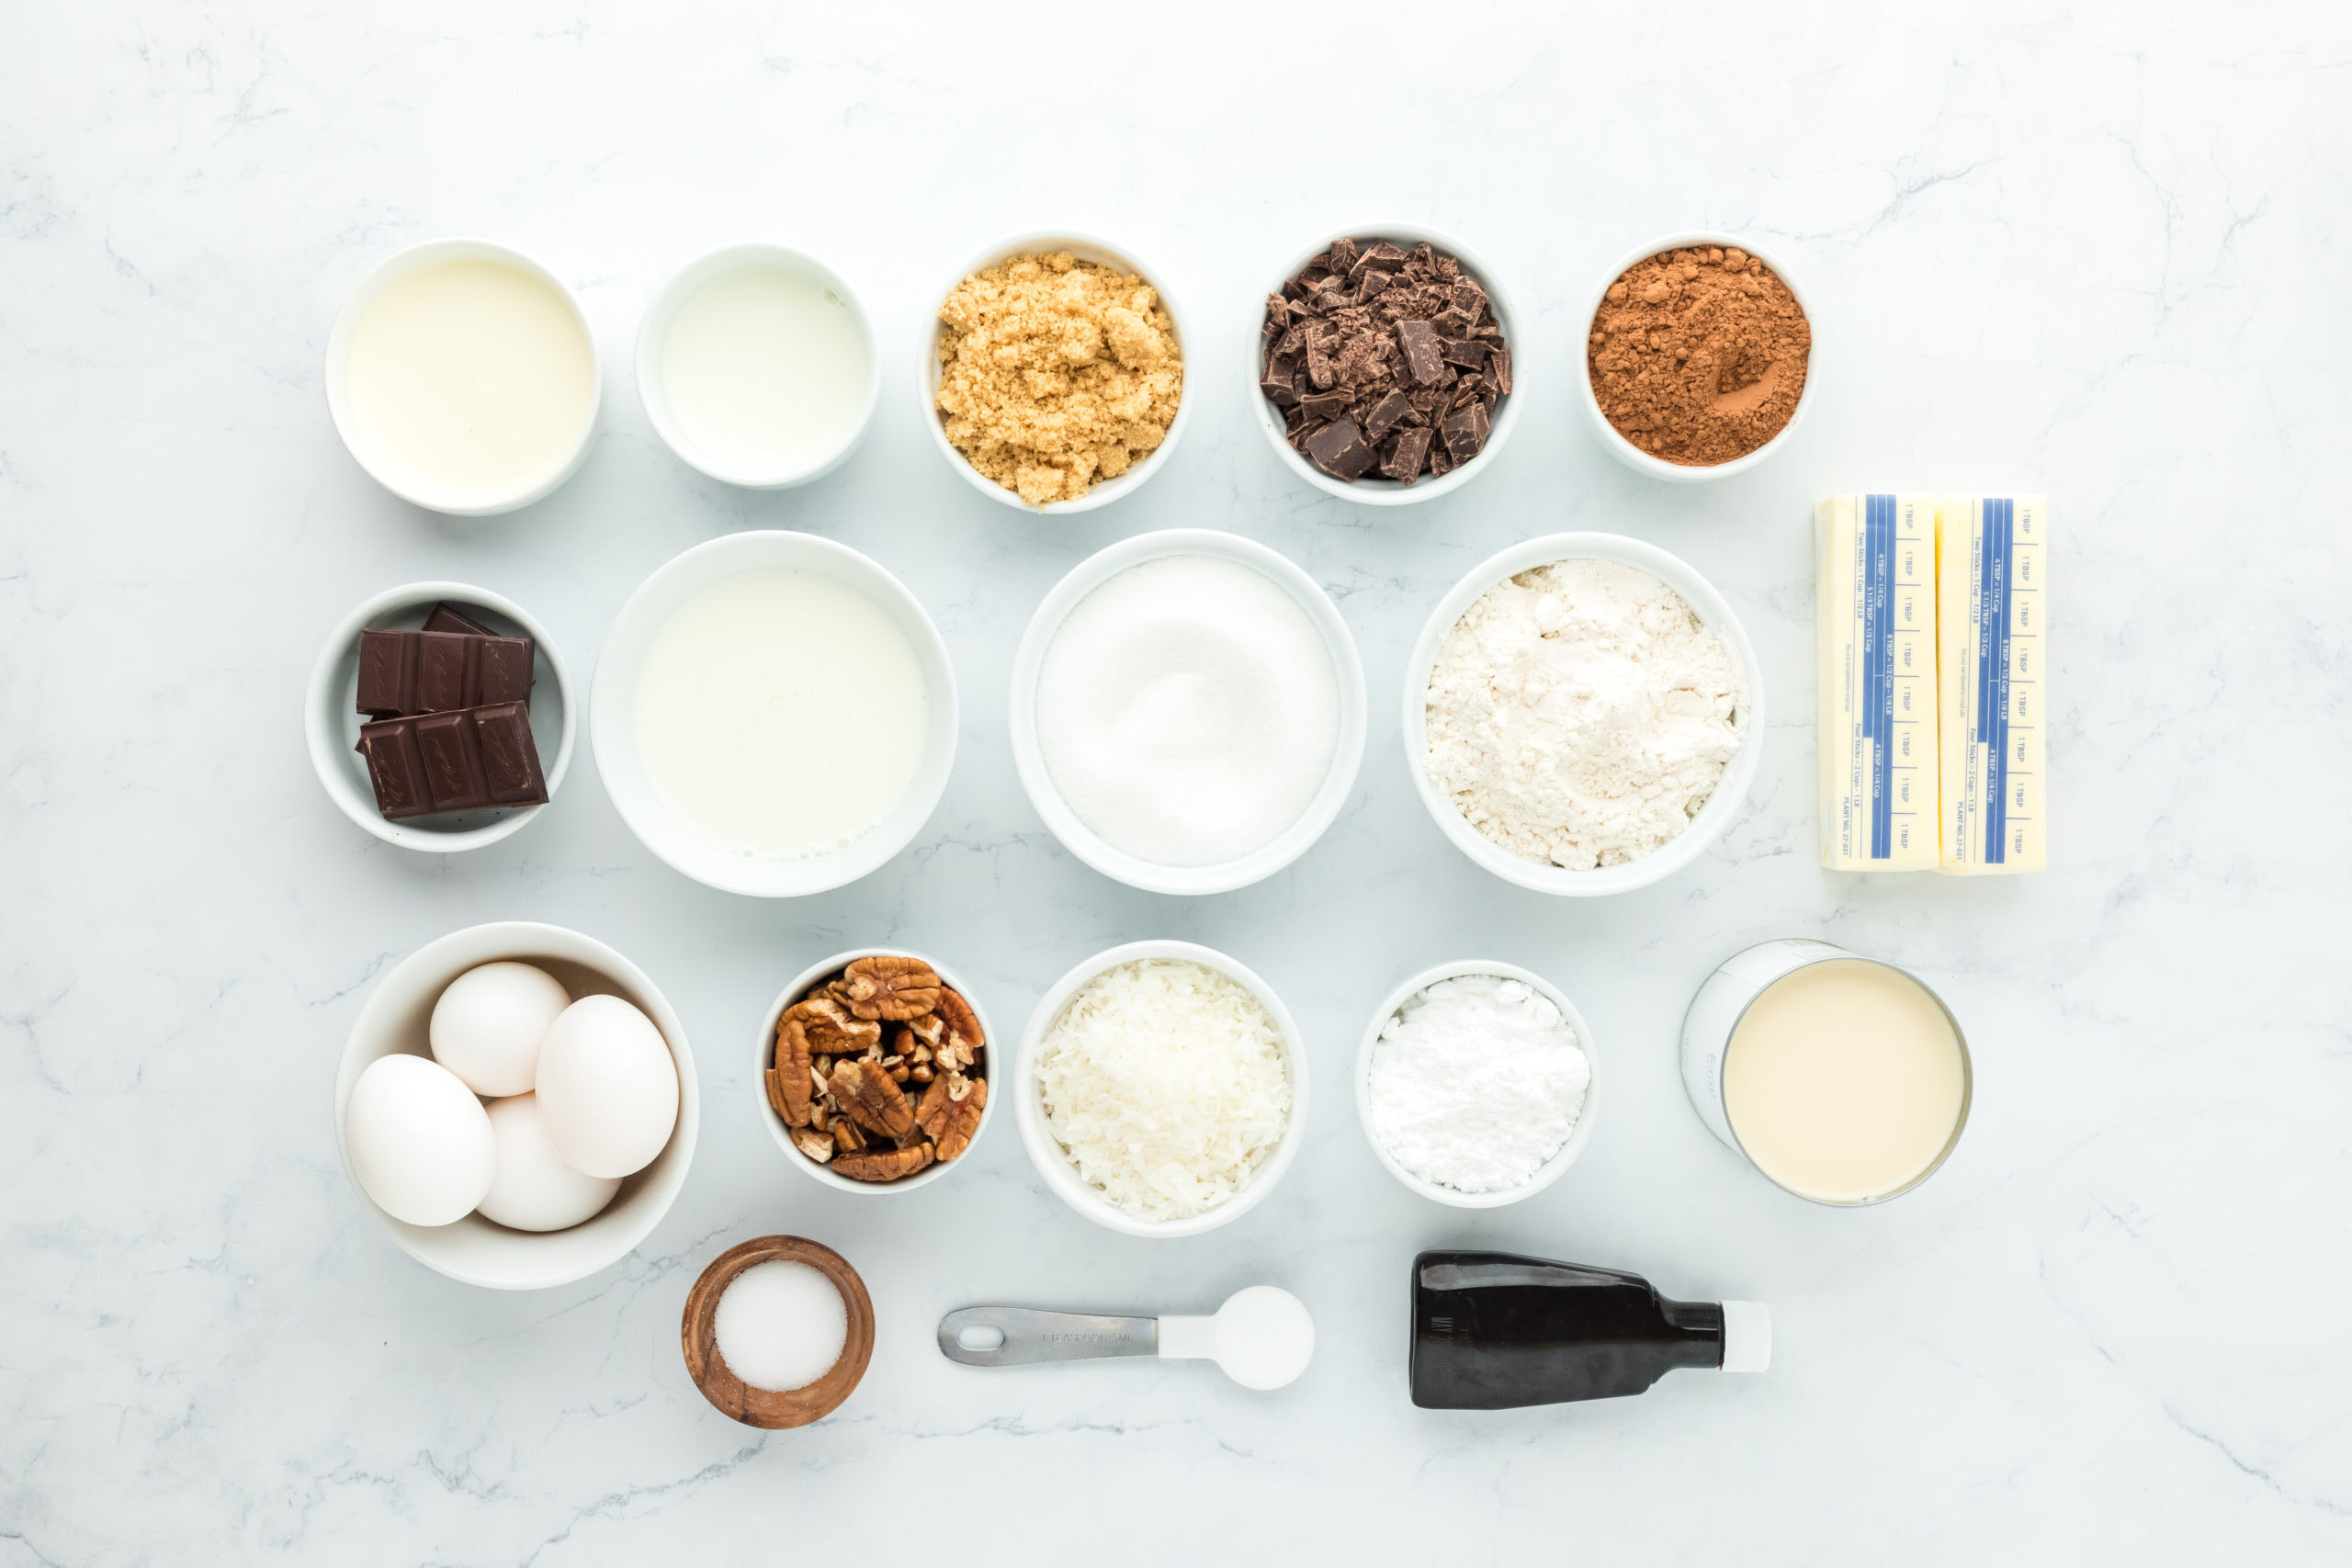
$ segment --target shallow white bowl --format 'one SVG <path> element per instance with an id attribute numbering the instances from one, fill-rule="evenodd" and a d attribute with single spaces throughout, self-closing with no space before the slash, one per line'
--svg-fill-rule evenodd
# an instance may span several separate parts
<path id="1" fill-rule="evenodd" d="M 1282 554 L 1244 537 L 1216 530 L 1179 528 L 1138 536 L 1107 547 L 1078 565 L 1055 586 L 1034 615 L 1016 652 L 1010 701 L 1011 738 L 1017 771 L 1030 800 L 1059 841 L 1088 865 L 1128 886 L 1165 894 L 1197 895 L 1229 891 L 1259 881 L 1294 862 L 1321 836 L 1344 805 L 1357 777 L 1365 739 L 1365 688 L 1360 657 L 1345 622 L 1320 586 Z M 1035 690 L 1045 657 L 1064 619 L 1086 596 L 1119 572 L 1147 561 L 1185 555 L 1212 556 L 1250 567 L 1289 592 L 1321 632 L 1334 669 L 1340 698 L 1339 735 L 1326 780 L 1301 817 L 1280 836 L 1247 856 L 1216 865 L 1179 868 L 1145 861 L 1110 844 L 1083 823 L 1061 798 L 1045 764 L 1036 737 Z"/>
<path id="2" fill-rule="evenodd" d="M 353 290 L 333 325 L 327 344 L 325 383 L 331 417 L 350 455 L 378 483 L 415 505 L 451 515 L 483 516 L 513 511 L 544 498 L 577 471 L 594 443 L 602 397 L 604 368 L 594 336 L 574 292 L 541 262 L 512 247 L 480 239 L 458 238 L 423 242 L 394 254 L 373 268 Z M 590 347 L 594 382 L 588 409 L 568 454 L 547 470 L 506 491 L 489 491 L 448 486 L 415 471 L 379 444 L 354 408 L 348 373 L 351 341 L 368 308 L 389 286 L 426 265 L 461 259 L 495 259 L 539 278 L 554 288 L 568 305 Z"/>
<path id="3" fill-rule="evenodd" d="M 1044 231 L 1018 235 L 984 249 L 933 291 L 930 301 L 931 314 L 920 333 L 922 359 L 917 380 L 922 420 L 942 457 L 974 488 L 1002 504 L 1046 515 L 1089 512 L 1133 493 L 1156 474 L 1174 449 L 1188 423 L 1194 401 L 1193 348 L 1180 307 L 1165 285 L 1164 274 L 1135 258 L 1133 254 L 1093 236 L 1069 231 Z M 1014 491 L 980 474 L 945 435 L 936 397 L 942 375 L 937 310 L 954 288 L 971 275 L 1020 255 L 1047 254 L 1064 250 L 1079 259 L 1141 277 L 1153 288 L 1170 319 L 1183 360 L 1184 378 L 1177 413 L 1158 448 L 1117 478 L 1096 482 L 1081 498 L 1033 508 Z"/>
<path id="4" fill-rule="evenodd" d="M 1283 1002 L 1255 973 L 1217 951 L 1181 941 L 1148 941 L 1125 944 L 1096 954 L 1068 972 L 1044 997 L 1031 1015 L 1010 1080 L 1017 1124 L 1029 1158 L 1054 1194 L 1077 1212 L 1111 1230 L 1136 1236 L 1169 1238 L 1199 1235 L 1233 1222 L 1263 1201 L 1292 1164 L 1304 1139 L 1308 1108 L 1308 1066 L 1303 1036 Z M 1248 987 L 1274 1021 L 1283 1042 L 1292 1093 L 1291 1118 L 1275 1150 L 1239 1193 L 1221 1206 L 1184 1220 L 1154 1223 L 1127 1214 L 1079 1176 L 1046 1123 L 1035 1076 L 1040 1042 L 1076 992 L 1096 976 L 1125 963 L 1152 957 L 1187 960 L 1219 971 Z"/>
<path id="5" fill-rule="evenodd" d="M 1796 431 L 1815 399 L 1820 365 L 1818 317 L 1812 300 L 1781 257 L 1744 236 L 1711 231 L 1687 231 L 1663 236 L 1634 249 L 1611 266 L 1590 291 L 1580 324 L 1576 377 L 1582 402 L 1598 441 L 1614 457 L 1637 472 L 1669 482 L 1702 484 L 1748 471 L 1782 448 Z M 1627 269 L 1663 252 L 1702 246 L 1740 247 L 1759 259 L 1786 284 L 1813 327 L 1813 351 L 1808 354 L 1805 386 L 1787 424 L 1770 441 L 1743 457 L 1702 468 L 1672 463 L 1648 454 L 1626 439 L 1610 422 L 1597 400 L 1590 380 L 1589 343 L 1590 328 L 1610 288 Z"/>
<path id="6" fill-rule="evenodd" d="M 1533 539 L 1495 555 L 1464 577 L 1434 609 L 1420 633 L 1408 665 L 1402 697 L 1404 744 L 1416 791 L 1442 831 L 1472 860 L 1505 880 L 1540 892 L 1567 896 L 1597 896 L 1624 892 L 1650 885 L 1686 866 L 1721 837 L 1744 803 L 1759 763 L 1763 739 L 1763 688 L 1755 650 L 1730 605 L 1710 582 L 1679 558 L 1657 547 L 1623 536 L 1601 533 L 1566 533 Z M 1430 677 L 1444 638 L 1458 620 L 1487 591 L 1511 576 L 1554 561 L 1588 558 L 1617 561 L 1642 570 L 1676 591 L 1719 638 L 1742 671 L 1746 685 L 1746 732 L 1712 795 L 1684 832 L 1638 861 L 1583 872 L 1536 862 L 1517 855 L 1477 831 L 1428 776 L 1426 697 Z"/>
<path id="7" fill-rule="evenodd" d="M 995 1117 L 1001 1101 L 1000 1041 L 977 993 L 956 973 L 931 955 L 905 947 L 868 947 L 839 953 L 804 970 L 782 990 L 765 1016 L 754 1043 L 753 1096 L 763 1125 L 792 1165 L 824 1186 L 860 1195 L 886 1195 L 915 1190 L 962 1168 L 969 1161 Z M 860 958 L 883 954 L 905 955 L 921 959 L 971 1006 L 981 1027 L 989 1097 L 970 1146 L 954 1161 L 933 1164 L 921 1172 L 894 1182 L 877 1183 L 852 1180 L 802 1155 L 790 1142 L 789 1129 L 768 1101 L 764 1079 L 771 1059 L 777 1024 L 786 1010 L 817 981 Z"/>
<path id="8" fill-rule="evenodd" d="M 664 442 L 682 461 L 712 478 L 746 489 L 786 489 L 807 483 L 831 472 L 854 452 L 866 432 L 877 398 L 881 372 L 870 322 L 859 297 L 837 273 L 808 254 L 778 244 L 746 243 L 721 247 L 695 259 L 671 278 L 646 310 L 635 344 L 635 380 L 648 417 Z M 683 305 L 702 287 L 728 274 L 757 269 L 805 276 L 836 295 L 846 307 L 866 348 L 867 370 L 853 422 L 831 450 L 807 463 L 764 470 L 735 468 L 695 444 L 673 414 L 662 362 L 669 333 Z"/>
<path id="9" fill-rule="evenodd" d="M 410 583 L 378 594 L 350 612 L 330 635 L 314 666 L 304 702 L 306 739 L 314 770 L 330 797 L 355 824 L 386 842 L 430 852 L 454 852 L 494 843 L 515 832 L 545 808 L 545 805 L 489 809 L 389 821 L 378 810 L 365 760 L 356 750 L 365 716 L 356 711 L 359 633 L 364 629 L 416 628 L 443 600 L 472 612 L 495 631 L 531 637 L 535 647 L 532 727 L 551 802 L 568 769 L 575 740 L 574 708 L 561 657 L 543 626 L 511 601 L 486 590 L 456 581 Z"/>
<path id="10" fill-rule="evenodd" d="M 1306 482 L 1338 498 L 1364 505 L 1391 506 L 1418 503 L 1454 491 L 1490 467 L 1518 423 L 1527 367 L 1510 296 L 1491 265 L 1452 236 L 1420 225 L 1391 222 L 1361 225 L 1335 231 L 1293 257 L 1258 298 L 1275 293 L 1312 258 L 1341 238 L 1384 239 L 1408 249 L 1426 241 L 1441 253 L 1453 257 L 1487 293 L 1494 316 L 1512 354 L 1513 391 L 1498 401 L 1487 443 L 1474 460 L 1442 476 L 1421 479 L 1410 485 L 1374 476 L 1346 483 L 1324 472 L 1289 445 L 1282 414 L 1263 395 L 1262 308 L 1254 315 L 1247 356 L 1248 397 L 1259 426 L 1283 463 Z"/>
<path id="11" fill-rule="evenodd" d="M 617 810 L 638 838 L 668 864 L 711 887 L 758 897 L 795 897 L 823 892 L 856 880 L 888 861 L 918 833 L 943 795 L 955 756 L 958 726 L 956 682 L 944 643 L 922 606 L 893 574 L 855 549 L 812 535 L 787 531 L 748 531 L 723 536 L 674 556 L 635 591 L 618 612 L 598 659 L 590 699 L 591 738 L 599 773 Z M 780 570 L 810 573 L 850 586 L 882 610 L 905 637 L 923 672 L 930 703 L 924 757 L 907 793 L 883 820 L 861 838 L 827 854 L 790 860 L 757 860 L 714 845 L 675 816 L 647 773 L 637 746 L 635 715 L 639 672 L 653 641 L 680 605 L 715 584 L 747 573 Z"/>
<path id="12" fill-rule="evenodd" d="M 1498 1208 L 1522 1201 L 1555 1182 L 1578 1157 L 1591 1139 L 1598 1107 L 1600 1082 L 1598 1056 L 1590 1027 L 1563 992 L 1537 975 L 1513 964 L 1470 959 L 1437 965 L 1417 974 L 1394 989 L 1374 1015 L 1360 1043 L 1355 1065 L 1355 1097 L 1360 1126 L 1383 1167 L 1408 1190 L 1440 1203 L 1464 1209 Z M 1583 1105 L 1565 1144 L 1524 1185 L 1496 1192 L 1472 1193 L 1419 1178 L 1403 1168 L 1381 1143 L 1373 1126 L 1370 1100 L 1372 1058 L 1382 1031 L 1407 1000 L 1434 983 L 1469 976 L 1486 976 L 1518 980 L 1555 1003 L 1569 1024 L 1592 1069 Z"/>
<path id="13" fill-rule="evenodd" d="M 533 922 L 511 921 L 474 926 L 443 937 L 416 951 L 377 982 L 344 1045 L 334 1089 L 335 1137 L 353 1191 L 403 1251 L 442 1274 L 469 1284 L 508 1290 L 540 1289 L 569 1283 L 604 1269 L 632 1251 L 663 1217 L 684 1184 L 699 1134 L 699 1086 L 684 1027 L 660 991 L 638 966 L 601 942 L 564 928 Z M 398 1221 L 369 1200 L 352 1170 L 344 1138 L 345 1111 L 354 1086 L 366 1067 L 381 1057 L 399 1052 L 430 1058 L 427 1028 L 435 1004 L 448 984 L 474 966 L 499 960 L 525 961 L 550 972 L 575 998 L 590 994 L 615 995 L 639 1008 L 661 1031 L 679 1074 L 678 1118 L 668 1144 L 651 1164 L 626 1179 L 606 1209 L 584 1223 L 561 1231 L 533 1233 L 504 1228 L 474 1213 L 448 1225 L 426 1227 Z"/>

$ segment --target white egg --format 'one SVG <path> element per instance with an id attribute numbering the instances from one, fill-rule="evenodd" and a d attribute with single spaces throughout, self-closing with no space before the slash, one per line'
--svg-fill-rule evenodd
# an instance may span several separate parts
<path id="1" fill-rule="evenodd" d="M 567 1162 L 591 1176 L 622 1178 L 650 1164 L 666 1145 L 676 1120 L 681 1094 L 674 1062 L 658 1028 L 642 1011 L 616 997 L 596 995 L 574 1002 L 553 1022 L 540 1049 L 536 1083 L 540 1115 L 548 1136 Z"/>
<path id="2" fill-rule="evenodd" d="M 534 1088 L 537 1054 L 550 1024 L 571 1002 L 567 991 L 552 976 L 533 965 L 517 962 L 494 962 L 465 972 L 444 989 L 434 1009 L 428 1032 L 434 1057 L 480 1095 L 495 1098 L 528 1093 Z"/>
<path id="3" fill-rule="evenodd" d="M 424 1056 L 395 1053 L 369 1064 L 355 1084 L 345 1111 L 345 1143 L 353 1170 L 367 1195 L 395 1219 L 424 1227 L 451 1224 L 475 1209 L 492 1185 L 496 1151 L 490 1119 L 473 1092 L 456 1075 Z"/>
<path id="4" fill-rule="evenodd" d="M 497 1224 L 517 1230 L 537 1232 L 561 1230 L 591 1219 L 608 1204 L 620 1185 L 619 1179 L 587 1176 L 566 1162 L 546 1134 L 536 1094 L 528 1093 L 492 1102 L 487 1112 L 496 1144 L 495 1171 L 488 1191 L 479 1202 L 479 1212 Z"/>

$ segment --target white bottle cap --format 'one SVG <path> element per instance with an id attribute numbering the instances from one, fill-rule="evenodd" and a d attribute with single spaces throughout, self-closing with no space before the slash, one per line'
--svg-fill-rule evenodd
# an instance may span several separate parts
<path id="1" fill-rule="evenodd" d="M 1726 1372 L 1763 1372 L 1767 1368 L 1770 1358 L 1771 1334 L 1769 1308 L 1761 1303 L 1725 1301 L 1719 1303 L 1724 1315 L 1723 1352 L 1720 1370 Z"/>

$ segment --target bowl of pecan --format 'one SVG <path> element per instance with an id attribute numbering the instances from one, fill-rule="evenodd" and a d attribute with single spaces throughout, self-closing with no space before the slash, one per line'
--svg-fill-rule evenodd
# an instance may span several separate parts
<path id="1" fill-rule="evenodd" d="M 972 1147 L 994 1113 L 989 1045 L 992 1036 L 968 987 L 932 958 L 901 951 L 866 948 L 836 954 L 802 972 L 779 996 L 760 1030 L 755 1069 L 763 1089 L 760 1111 L 771 1134 L 798 1168 L 824 1185 L 854 1192 L 907 1191 L 938 1179 Z"/>

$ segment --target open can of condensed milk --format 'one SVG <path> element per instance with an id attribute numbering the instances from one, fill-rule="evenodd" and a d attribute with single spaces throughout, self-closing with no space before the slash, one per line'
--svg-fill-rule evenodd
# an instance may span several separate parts
<path id="1" fill-rule="evenodd" d="M 1702 984 L 1686 1014 L 1681 1041 L 1681 1072 L 1693 1108 L 1713 1134 L 1774 1184 L 1810 1201 L 1848 1208 L 1879 1203 L 1914 1189 L 1943 1165 L 1964 1130 L 1973 1092 L 1971 1059 L 1961 1027 L 1937 993 L 1906 970 L 1812 939 L 1781 939 L 1752 946 L 1725 960 Z"/>

